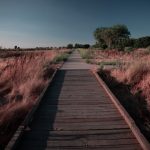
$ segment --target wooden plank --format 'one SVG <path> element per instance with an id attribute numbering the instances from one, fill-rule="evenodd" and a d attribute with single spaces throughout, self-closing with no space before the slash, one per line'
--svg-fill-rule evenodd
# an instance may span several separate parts
<path id="1" fill-rule="evenodd" d="M 58 117 L 68 117 L 66 118 L 71 117 L 80 117 L 80 116 L 84 118 L 84 117 L 88 117 L 89 115 L 89 118 L 94 117 L 94 116 L 97 117 L 99 116 L 99 118 L 103 118 L 104 116 L 104 118 L 109 117 L 119 117 L 120 115 L 115 113 L 111 113 L 103 112 L 103 114 L 100 114 L 100 112 L 94 113 L 94 111 L 91 115 L 91 113 L 88 113 L 84 112 L 86 113 L 75 112 L 61 113 L 57 112 L 57 113 L 55 116 Z M 56 113 L 56 111 L 54 111 L 54 113 L 48 112 L 49 111 L 45 112 L 44 111 L 42 112 L 38 112 L 36 113 L 42 116 L 43 114 L 43 116 L 46 115 L 54 115 L 52 114 Z"/>
<path id="2" fill-rule="evenodd" d="M 57 116 L 56 114 L 55 119 L 60 119 L 58 118 L 65 119 L 93 119 L 91 118 L 98 119 L 107 119 L 111 118 L 112 119 L 116 119 L 120 118 L 120 115 L 116 116 L 111 116 L 111 117 L 107 115 L 108 116 L 93 116 L 89 115 L 91 116 L 85 115 L 79 116 L 73 115 L 75 116 Z M 48 115 L 44 114 L 45 115 L 42 114 L 40 115 L 39 113 L 39 117 L 54 117 L 51 115 L 46 114 Z"/>
<path id="3" fill-rule="evenodd" d="M 57 118 L 57 121 L 55 117 L 55 122 L 60 123 L 67 123 L 71 125 L 73 123 L 81 123 L 85 125 L 88 123 L 90 124 L 91 123 L 104 124 L 104 123 L 108 124 L 112 124 L 117 123 L 117 124 L 121 123 L 125 123 L 125 122 L 124 120 L 119 118 L 120 119 L 116 118 L 118 119 L 109 119 L 111 118 L 103 119 L 92 118 L 88 119 L 90 118 L 82 119 L 71 119 Z M 38 120 L 35 122 L 40 121 L 43 123 L 47 122 L 50 123 L 48 122 L 53 122 L 53 120 L 49 118 L 51 118 L 51 116 L 47 117 L 40 117 L 36 116 L 36 120 Z"/>
<path id="4" fill-rule="evenodd" d="M 30 145 L 32 147 L 40 147 L 45 146 L 50 147 L 57 146 L 61 147 L 62 146 L 75 146 L 73 147 L 80 146 L 84 146 L 82 147 L 87 146 L 112 146 L 110 147 L 119 146 L 119 144 L 121 148 L 121 145 L 125 145 L 138 144 L 137 141 L 138 140 L 132 139 L 127 139 L 111 140 L 88 140 L 85 138 L 81 138 L 81 139 L 65 140 L 47 140 L 45 143 L 45 140 L 33 140 L 27 139 L 29 140 L 24 141 L 24 145 Z"/>
<path id="5" fill-rule="evenodd" d="M 58 146 L 47 146 L 47 148 L 44 148 L 44 150 L 60 150 L 60 149 L 63 150 L 82 150 L 84 149 L 91 150 L 95 149 L 93 150 L 102 150 L 100 149 L 105 150 L 142 150 L 139 146 L 135 145 L 129 145 L 113 146 L 114 147 L 110 146 L 90 146 L 87 145 L 83 146 L 73 146 L 75 147 L 71 146 L 60 146 L 62 147 Z M 44 147 L 39 147 L 40 146 L 36 147 L 32 147 L 31 149 L 28 148 L 28 150 L 39 150 L 43 150 L 43 148 Z M 21 150 L 27 150 L 27 147 L 25 147 Z"/>
<path id="6" fill-rule="evenodd" d="M 99 123 L 103 122 L 107 122 L 109 125 L 111 121 L 116 121 L 114 122 L 123 121 L 121 120 L 125 121 L 121 118 L 123 117 L 113 118 L 80 118 L 76 119 L 72 118 L 68 119 L 69 118 L 57 118 L 59 117 L 55 118 L 55 122 L 59 123 L 57 122 L 61 122 L 64 123 L 62 122 L 66 123 L 64 122 L 69 123 L 67 122 L 72 123 L 77 122 L 75 123 L 81 122 L 85 123 L 86 122 L 99 122 Z M 43 117 L 39 116 L 35 116 L 36 121 L 40 121 L 38 122 L 43 121 L 41 122 L 48 121 L 50 123 L 51 121 L 52 123 L 54 119 L 50 116 L 41 116 Z"/>
<path id="7" fill-rule="evenodd" d="M 82 125 L 77 126 L 73 125 L 75 126 L 68 126 L 70 125 L 63 126 L 60 124 L 56 125 L 53 125 L 53 128 L 49 130 L 65 131 L 66 130 L 93 130 L 91 129 L 95 130 L 99 130 L 98 129 L 102 130 L 105 129 L 103 130 L 110 129 L 127 129 L 128 127 L 128 126 L 123 124 L 119 125 L 110 125 L 112 126 L 108 125 L 109 126 L 103 125 L 94 125 L 82 126 L 84 125 L 80 126 Z M 41 125 L 34 126 L 35 131 L 36 130 L 40 128 L 39 127 L 44 130 L 45 130 L 51 127 L 49 124 L 49 126 L 47 125 L 44 126 L 43 124 Z"/>
<path id="8" fill-rule="evenodd" d="M 116 115 L 117 113 L 117 111 L 115 110 L 110 111 L 110 110 L 108 111 L 104 109 L 100 109 L 102 110 L 98 109 L 93 110 L 91 109 L 76 109 L 68 110 L 67 108 L 65 109 L 49 109 L 45 110 L 44 108 L 42 109 L 41 109 L 37 112 L 40 113 L 47 113 L 49 114 L 57 111 L 57 115 L 61 115 L 64 114 L 69 115 L 67 114 L 71 115 L 75 115 L 73 114 L 78 115 L 84 115 L 82 114 L 91 115 L 108 115 L 106 114 L 111 115 Z"/>
<path id="9" fill-rule="evenodd" d="M 111 110 L 109 111 L 116 110 L 114 111 L 118 110 L 114 107 L 109 107 L 109 109 L 106 109 L 104 106 L 106 105 L 102 105 L 100 102 L 100 105 L 70 105 L 72 106 L 64 105 L 60 105 L 62 106 L 56 105 L 45 105 L 41 108 L 44 109 L 51 109 L 49 110 L 54 109 L 63 109 L 74 110 L 87 109 L 85 110 L 92 109 L 92 111 L 94 106 L 94 109 L 104 110 L 108 111 Z"/>
<path id="10" fill-rule="evenodd" d="M 122 133 L 131 133 L 133 136 L 133 134 L 129 128 L 121 128 L 119 129 L 105 129 L 89 130 L 64 130 L 66 131 L 59 130 L 61 131 L 56 130 L 52 130 L 52 131 L 48 129 L 46 130 L 42 129 L 36 130 L 28 130 L 30 129 L 25 130 L 28 135 L 28 132 L 33 133 L 41 134 L 43 133 L 51 136 L 52 135 L 65 135 L 63 136 L 68 135 L 91 135 L 95 134 L 100 135 L 98 134 L 103 135 L 107 134 L 110 135 Z"/>
<path id="11" fill-rule="evenodd" d="M 59 140 L 57 141 L 62 140 L 70 140 L 77 139 L 79 140 L 85 138 L 88 140 L 86 141 L 97 140 L 105 140 L 109 141 L 111 140 L 115 140 L 124 139 L 122 140 L 129 139 L 133 139 L 133 135 L 129 132 L 128 133 L 112 134 L 113 135 L 109 134 L 103 134 L 87 135 L 60 135 L 54 134 L 56 135 L 51 134 L 51 136 L 49 136 L 46 134 L 41 134 L 40 132 L 40 134 L 36 132 L 30 134 L 32 135 L 27 139 L 30 140 L 43 140 L 50 141 L 50 140 L 54 141 Z"/>
<path id="12" fill-rule="evenodd" d="M 76 126 L 74 127 L 82 125 L 87 126 L 100 126 L 98 127 L 105 126 L 110 126 L 110 123 L 112 128 L 114 124 L 114 126 L 117 125 L 125 125 L 127 124 L 123 121 L 125 120 L 115 121 L 110 121 L 104 122 L 106 121 L 96 122 L 95 121 L 87 122 L 89 121 L 85 122 L 80 122 L 78 121 L 79 122 L 72 121 L 71 123 L 69 119 L 67 123 L 67 121 L 65 122 L 61 121 L 63 122 L 56 122 L 52 125 L 55 126 L 63 126 L 61 127 L 65 126 L 66 126 L 66 127 L 70 125 L 71 126 Z M 46 122 L 42 121 L 41 122 L 40 121 L 37 125 L 35 121 L 35 125 L 37 126 L 44 125 L 42 126 L 49 124 L 49 122 L 45 121 Z M 128 127 L 127 125 L 126 127 Z"/>

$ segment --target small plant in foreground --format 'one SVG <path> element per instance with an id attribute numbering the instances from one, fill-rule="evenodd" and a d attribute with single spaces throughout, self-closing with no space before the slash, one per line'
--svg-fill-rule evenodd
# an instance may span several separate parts
<path id="1" fill-rule="evenodd" d="M 125 47 L 124 50 L 126 52 L 132 52 L 133 50 L 133 48 L 131 47 Z"/>
<path id="2" fill-rule="evenodd" d="M 112 61 L 110 62 L 99 62 L 98 65 L 115 65 L 113 66 L 117 65 L 121 65 L 121 63 L 117 61 Z"/>
<path id="3" fill-rule="evenodd" d="M 65 61 L 68 59 L 69 55 L 68 53 L 64 53 L 57 55 L 53 60 L 52 62 L 56 64 L 57 63 Z"/>
<path id="4" fill-rule="evenodd" d="M 93 51 L 89 49 L 79 49 L 80 54 L 83 59 L 92 59 L 93 57 Z"/>
<path id="5" fill-rule="evenodd" d="M 150 46 L 149 46 L 146 48 L 149 53 L 150 53 Z"/>

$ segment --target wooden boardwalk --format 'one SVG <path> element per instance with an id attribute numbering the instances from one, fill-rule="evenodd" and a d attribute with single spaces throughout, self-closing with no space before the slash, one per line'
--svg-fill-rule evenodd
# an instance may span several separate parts
<path id="1" fill-rule="evenodd" d="M 71 55 L 67 61 L 68 62 L 65 62 L 61 69 L 62 70 L 81 70 L 82 69 L 83 70 L 88 69 L 92 69 L 93 67 L 93 65 L 85 63 L 85 62 L 82 58 L 81 60 L 80 54 L 76 51 L 74 51 L 72 55 Z"/>
<path id="2" fill-rule="evenodd" d="M 89 70 L 92 66 L 84 64 L 79 55 L 75 52 L 70 58 L 68 63 L 64 64 L 61 70 L 58 71 L 54 79 L 45 94 L 39 108 L 36 112 L 34 117 L 28 128 L 24 133 L 21 140 L 18 145 L 15 149 L 20 150 L 63 150 L 67 149 L 71 150 L 78 149 L 119 150 L 140 150 L 142 149 L 136 138 L 133 134 L 131 130 L 109 97 L 104 90 L 102 86 L 100 86 L 93 74 Z M 79 65 L 81 60 L 82 66 Z"/>

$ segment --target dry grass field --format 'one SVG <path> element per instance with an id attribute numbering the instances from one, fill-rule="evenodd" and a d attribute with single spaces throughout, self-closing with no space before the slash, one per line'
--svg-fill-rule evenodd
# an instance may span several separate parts
<path id="1" fill-rule="evenodd" d="M 61 65 L 60 61 L 63 61 L 65 54 L 65 60 L 67 55 L 68 51 L 69 50 L 52 50 L 48 51 L 43 51 L 13 52 L 2 52 L 0 55 L 0 143 L 1 145 L 5 145 L 8 141 L 20 123 L 21 123 L 28 112 L 34 105 L 37 102 L 35 101 L 42 91 L 48 82 L 51 76 L 56 68 Z"/>
<path id="2" fill-rule="evenodd" d="M 106 83 L 115 95 L 134 119 L 138 125 L 141 130 L 149 140 L 150 142 L 150 53 L 149 49 L 135 49 L 134 51 L 128 52 L 113 50 L 106 50 L 90 49 L 86 50 L 80 49 L 81 56 L 86 59 L 87 62 L 90 63 L 97 64 L 99 69 L 99 73 L 102 78 Z"/>
<path id="3" fill-rule="evenodd" d="M 103 68 L 100 72 L 101 75 L 110 88 L 118 98 L 125 107 L 136 122 L 141 130 L 150 141 L 150 138 L 150 106 L 150 54 L 148 50 L 144 49 L 139 49 L 129 53 L 113 51 L 98 51 L 95 56 L 98 57 L 94 60 L 98 61 L 98 64 L 102 64 L 100 68 Z M 108 63 L 109 67 L 106 67 Z"/>
<path id="4" fill-rule="evenodd" d="M 131 86 L 131 92 L 134 94 L 140 91 L 141 91 L 142 96 L 144 96 L 147 101 L 149 107 L 150 103 L 150 67 L 149 69 L 150 63 L 150 54 L 148 50 L 144 49 L 139 49 L 129 53 L 124 52 L 112 51 L 98 51 L 95 56 L 97 56 L 96 61 L 100 64 L 101 62 L 107 65 L 107 63 L 111 65 L 111 62 L 113 66 L 115 64 L 118 66 L 111 69 L 109 69 L 110 73 L 110 75 L 116 79 L 117 81 Z M 117 62 L 115 63 L 113 65 L 113 62 Z M 106 69 L 108 68 L 106 67 L 105 67 Z M 119 65 L 116 64 L 118 63 Z"/>

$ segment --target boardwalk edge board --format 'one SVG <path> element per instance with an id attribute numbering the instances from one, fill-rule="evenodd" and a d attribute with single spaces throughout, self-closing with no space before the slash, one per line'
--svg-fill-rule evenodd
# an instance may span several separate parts
<path id="1" fill-rule="evenodd" d="M 57 68 L 54 72 L 45 88 L 43 90 L 39 97 L 38 97 L 36 101 L 37 101 L 36 103 L 31 110 L 27 115 L 24 120 L 18 128 L 11 139 L 8 143 L 5 148 L 5 150 L 11 150 L 15 149 L 16 146 L 19 142 L 22 136 L 24 131 L 27 127 L 29 123 L 33 120 L 34 115 L 39 106 L 39 105 L 42 100 L 42 99 L 50 84 L 53 80 L 59 68 Z"/>
<path id="2" fill-rule="evenodd" d="M 144 150 L 150 150 L 150 144 L 144 136 L 136 125 L 134 121 L 130 116 L 126 110 L 124 108 L 119 101 L 114 95 L 103 80 L 100 77 L 97 72 L 92 70 L 92 72 L 96 78 L 99 84 L 99 85 L 103 87 L 105 91 L 108 95 L 118 110 L 125 120 L 126 122 L 129 126 L 132 132 L 136 138 L 143 149 Z"/>

